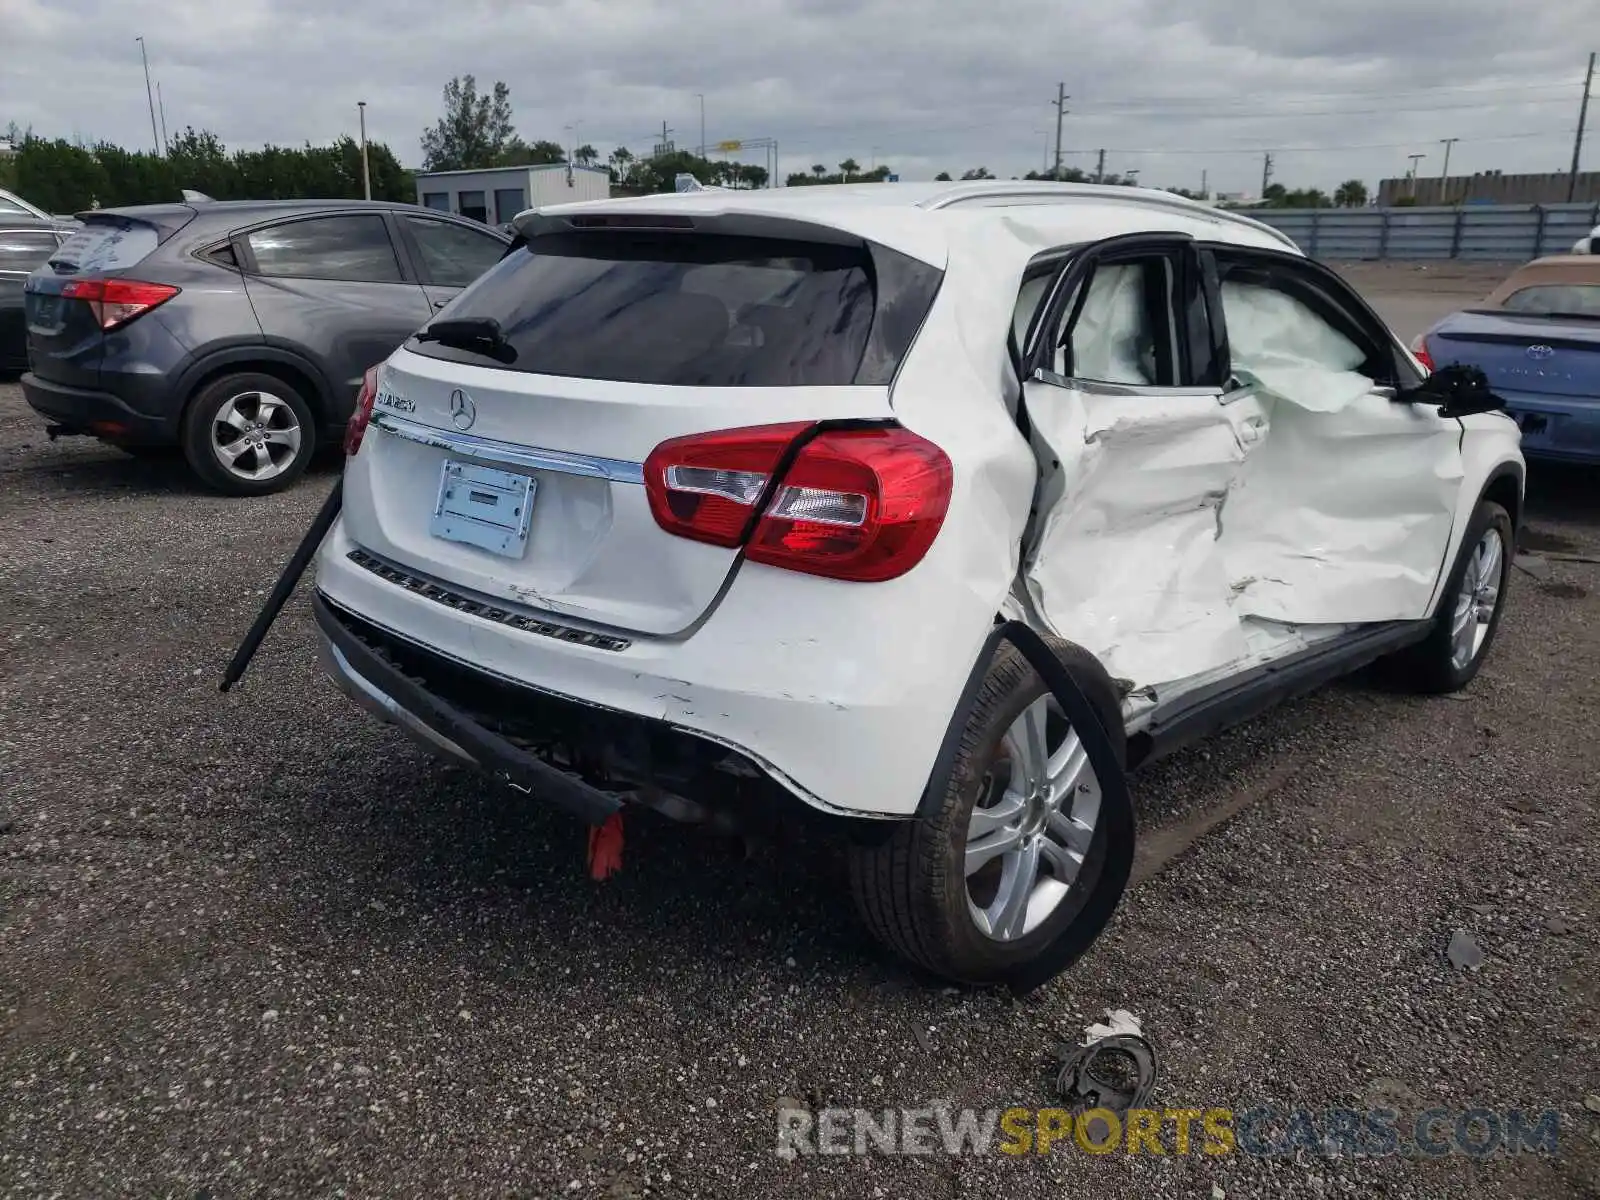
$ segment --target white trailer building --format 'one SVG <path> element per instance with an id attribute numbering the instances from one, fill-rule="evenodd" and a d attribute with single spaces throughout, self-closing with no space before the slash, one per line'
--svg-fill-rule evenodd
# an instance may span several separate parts
<path id="1" fill-rule="evenodd" d="M 610 177 L 606 168 L 560 163 L 473 170 L 417 173 L 417 202 L 422 206 L 458 214 L 493 225 L 509 221 L 519 212 L 532 207 L 610 198 Z"/>

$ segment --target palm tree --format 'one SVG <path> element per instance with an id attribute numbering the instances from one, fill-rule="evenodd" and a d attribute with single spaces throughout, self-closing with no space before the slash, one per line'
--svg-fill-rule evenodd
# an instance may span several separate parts
<path id="1" fill-rule="evenodd" d="M 1362 207 L 1366 205 L 1368 198 L 1368 192 L 1363 182 L 1358 179 L 1352 179 L 1344 182 L 1336 189 L 1333 199 L 1334 204 L 1339 207 Z"/>
<path id="2" fill-rule="evenodd" d="M 598 152 L 591 144 L 584 144 L 576 149 L 573 154 L 574 161 L 580 165 L 591 166 L 600 158 Z"/>
<path id="3" fill-rule="evenodd" d="M 841 173 L 845 182 L 849 182 L 853 173 L 859 173 L 860 169 L 859 164 L 852 158 L 848 158 L 839 164 Z"/>
<path id="4" fill-rule="evenodd" d="M 826 167 L 822 164 L 813 164 L 811 168 L 812 173 L 820 179 L 826 176 Z"/>

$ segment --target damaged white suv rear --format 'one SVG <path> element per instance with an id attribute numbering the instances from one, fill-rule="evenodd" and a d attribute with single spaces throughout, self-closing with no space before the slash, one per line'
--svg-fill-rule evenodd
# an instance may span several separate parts
<path id="1" fill-rule="evenodd" d="M 599 826 L 633 803 L 686 819 L 741 825 L 800 811 L 837 830 L 865 922 L 897 953 L 951 980 L 1036 986 L 1080 954 L 1107 922 L 1128 878 L 1135 831 L 1124 774 L 1144 760 L 1376 660 L 1421 691 L 1460 689 L 1484 662 L 1503 604 L 1525 473 L 1516 428 L 1470 370 L 1427 373 L 1352 289 L 1262 223 L 1143 190 L 996 183 L 846 187 L 661 196 L 528 212 L 509 255 L 370 375 L 351 429 L 341 511 L 317 551 L 314 609 L 329 669 L 350 694 L 429 745 Z"/>

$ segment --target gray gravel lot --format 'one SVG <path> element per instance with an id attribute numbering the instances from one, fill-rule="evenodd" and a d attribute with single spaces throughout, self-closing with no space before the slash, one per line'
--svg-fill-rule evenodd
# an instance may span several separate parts
<path id="1" fill-rule="evenodd" d="M 1532 544 L 1558 555 L 1515 577 L 1510 611 L 1487 669 L 1465 696 L 1423 701 L 1347 681 L 1152 769 L 1134 784 L 1150 844 L 1186 850 L 1132 889 L 1108 936 L 1067 976 L 1023 1003 L 926 987 L 888 962 L 857 928 L 842 885 L 822 854 L 744 850 L 649 821 L 632 826 L 626 870 L 604 886 L 585 878 L 582 829 L 429 759 L 358 712 L 319 676 L 303 594 L 279 623 L 240 690 L 218 696 L 221 668 L 334 477 L 325 469 L 283 496 L 243 503 L 200 494 L 178 468 L 138 462 L 82 439 L 49 444 L 15 386 L 0 383 L 0 1195 L 236 1196 L 957 1197 L 1600 1196 L 1600 1119 L 1583 1101 L 1600 1090 L 1600 742 L 1600 567 L 1570 557 L 1600 557 L 1600 485 L 1591 471 L 1536 471 Z M 981 1107 L 1048 1104 L 1047 1055 L 1110 1006 L 1134 1011 L 1166 1055 L 1157 1103 L 1170 1107 L 1353 1106 L 1381 1092 L 1409 1107 L 1560 1109 L 1560 1155 L 1473 1160 L 1092 1157 L 779 1159 L 773 1154 L 779 1097 L 874 1108 L 952 1100 Z M 1453 971 L 1443 951 L 1458 926 L 1483 946 L 1481 971 Z M 1243 798 L 1239 815 L 1196 838 L 1212 812 Z"/>

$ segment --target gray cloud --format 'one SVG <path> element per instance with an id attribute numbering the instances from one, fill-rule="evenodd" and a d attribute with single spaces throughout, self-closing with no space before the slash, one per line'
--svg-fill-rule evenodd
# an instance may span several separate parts
<path id="1" fill-rule="evenodd" d="M 369 133 L 415 165 L 420 131 L 437 116 L 441 86 L 459 72 L 508 82 L 522 135 L 584 142 L 646 150 L 665 120 L 681 147 L 700 138 L 698 92 L 705 95 L 707 139 L 776 137 L 785 172 L 850 157 L 894 165 L 908 179 L 981 165 L 1006 176 L 1044 165 L 1053 142 L 1055 82 L 1065 80 L 1070 97 L 1063 135 L 1068 165 L 1089 167 L 1104 146 L 1109 170 L 1137 169 L 1149 184 L 1197 186 L 1204 170 L 1215 189 L 1258 188 L 1263 150 L 1273 150 L 1281 183 L 1323 186 L 1402 173 L 1408 152 L 1427 153 L 1423 173 L 1439 169 L 1442 138 L 1455 137 L 1453 169 L 1560 170 L 1568 161 L 1585 53 L 1593 36 L 1593 0 L 1543 0 L 1536 6 L 1457 0 L 1446 10 L 1414 0 L 1331 0 L 1295 7 L 1275 0 L 1139 0 L 1113 7 L 1044 0 L 750 0 L 743 4 L 633 0 L 228 0 L 8 0 L 0 115 L 48 135 L 146 145 L 151 141 L 136 35 L 145 35 L 172 131 L 188 124 L 213 129 L 231 146 L 324 141 L 356 128 L 355 101 L 368 101 Z"/>

